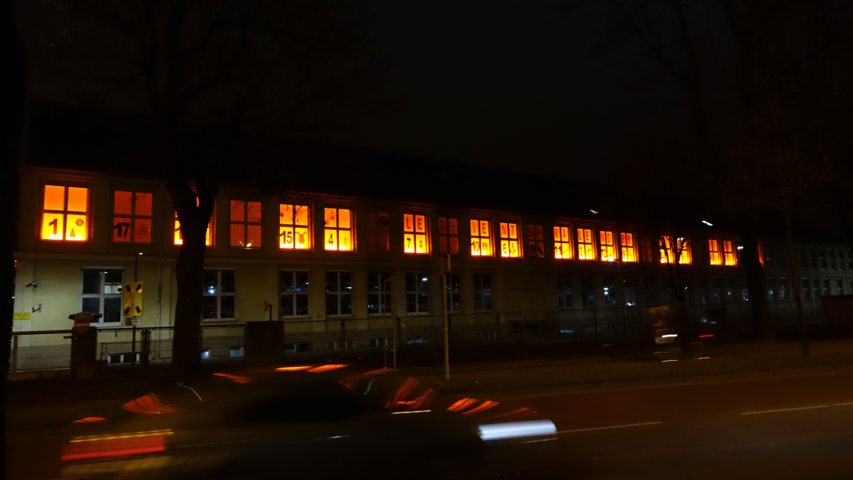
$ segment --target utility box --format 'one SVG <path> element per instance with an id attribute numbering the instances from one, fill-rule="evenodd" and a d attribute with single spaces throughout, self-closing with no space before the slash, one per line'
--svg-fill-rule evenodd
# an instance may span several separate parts
<path id="1" fill-rule="evenodd" d="M 271 365 L 281 362 L 284 349 L 284 324 L 280 321 L 252 321 L 246 323 L 245 332 L 245 360 L 248 365 Z"/>
<path id="2" fill-rule="evenodd" d="M 97 329 L 91 327 L 91 322 L 95 319 L 100 318 L 101 314 L 93 314 L 89 312 L 80 312 L 75 314 L 71 314 L 68 318 L 74 321 L 71 333 L 71 344 L 70 373 L 72 378 L 90 378 L 94 376 L 97 364 L 96 358 L 97 350 Z"/>

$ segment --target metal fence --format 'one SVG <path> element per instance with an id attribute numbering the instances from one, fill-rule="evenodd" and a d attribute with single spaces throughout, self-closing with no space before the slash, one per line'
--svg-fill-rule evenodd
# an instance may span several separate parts
<path id="1" fill-rule="evenodd" d="M 450 313 L 448 317 L 448 335 L 451 342 L 458 346 L 565 341 L 580 342 L 599 340 L 635 339 L 643 332 L 643 317 L 637 309 L 600 309 L 596 311 L 578 309 L 547 312 L 481 312 L 468 314 Z M 283 320 L 282 358 L 299 355 L 344 352 L 387 352 L 393 349 L 428 347 L 440 350 L 444 338 L 443 317 L 439 315 L 419 315 L 404 317 L 391 316 L 364 318 L 334 317 L 324 320 Z M 93 361 L 104 368 L 170 362 L 172 354 L 173 327 L 95 327 L 97 336 Z M 72 359 L 72 334 L 70 330 L 12 332 L 10 372 L 70 369 Z M 202 360 L 243 362 L 246 355 L 248 323 L 201 324 Z"/>
<path id="2" fill-rule="evenodd" d="M 522 343 L 566 342 L 642 342 L 651 340 L 651 328 L 647 308 L 634 306 L 587 308 L 537 311 L 450 313 L 448 317 L 448 338 L 457 347 Z M 323 320 L 296 319 L 282 321 L 281 358 L 315 354 L 340 354 L 346 352 L 370 352 L 388 355 L 405 349 L 430 348 L 437 351 L 442 349 L 444 334 L 442 315 L 415 315 L 406 317 L 390 316 L 362 318 L 333 317 Z M 93 361 L 103 368 L 172 362 L 173 327 L 128 327 L 98 327 Z M 72 357 L 72 333 L 71 329 L 12 332 L 10 372 L 70 369 Z M 247 325 L 255 322 L 235 323 L 202 323 L 201 330 L 202 360 L 214 362 L 244 362 L 247 354 Z M 692 317 L 711 326 L 741 326 L 748 320 L 748 309 L 721 308 L 717 306 L 689 312 Z M 810 324 L 814 325 L 820 315 L 810 309 Z M 777 309 L 776 314 L 790 315 Z"/>

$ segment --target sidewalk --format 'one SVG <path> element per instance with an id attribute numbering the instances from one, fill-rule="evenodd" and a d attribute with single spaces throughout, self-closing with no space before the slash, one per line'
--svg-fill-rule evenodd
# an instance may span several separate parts
<path id="1" fill-rule="evenodd" d="M 497 360 L 486 363 L 470 362 L 450 365 L 450 381 L 446 381 L 443 364 L 433 367 L 415 367 L 404 369 L 443 392 L 464 393 L 493 393 L 538 392 L 552 390 L 574 390 L 634 386 L 639 384 L 700 381 L 735 375 L 789 374 L 810 371 L 848 369 L 853 373 L 853 338 L 848 339 L 816 340 L 808 341 L 809 355 L 803 355 L 800 341 L 781 341 L 700 346 L 687 353 L 667 346 L 639 351 L 628 351 L 623 347 L 613 346 L 613 352 L 608 352 L 606 347 L 585 356 L 576 355 Z"/>

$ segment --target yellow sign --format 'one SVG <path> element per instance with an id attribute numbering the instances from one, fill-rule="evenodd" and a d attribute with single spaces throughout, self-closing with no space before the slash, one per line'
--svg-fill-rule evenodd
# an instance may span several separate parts
<path id="1" fill-rule="evenodd" d="M 13 320 L 29 320 L 32 318 L 32 314 L 28 312 L 14 312 L 13 316 Z"/>
<path id="2" fill-rule="evenodd" d="M 137 317 L 142 316 L 143 310 L 143 282 L 139 281 L 134 281 L 132 282 L 127 282 L 123 285 L 122 294 L 122 311 L 124 317 Z"/>

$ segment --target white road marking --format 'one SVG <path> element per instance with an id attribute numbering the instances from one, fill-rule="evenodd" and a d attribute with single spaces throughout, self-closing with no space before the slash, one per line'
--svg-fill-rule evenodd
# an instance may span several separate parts
<path id="1" fill-rule="evenodd" d="M 830 407 L 830 405 L 815 405 L 809 406 L 787 408 L 755 411 L 741 412 L 741 415 L 756 415 L 778 413 L 782 413 L 798 411 L 810 410 L 821 409 Z"/>
<path id="2" fill-rule="evenodd" d="M 563 430 L 558 431 L 557 434 L 565 434 L 586 432 L 617 429 L 632 428 L 647 426 L 658 425 L 664 423 L 660 421 L 650 421 L 652 422 L 647 422 L 627 424 L 616 425 L 597 427 L 593 427 L 577 429 Z"/>

